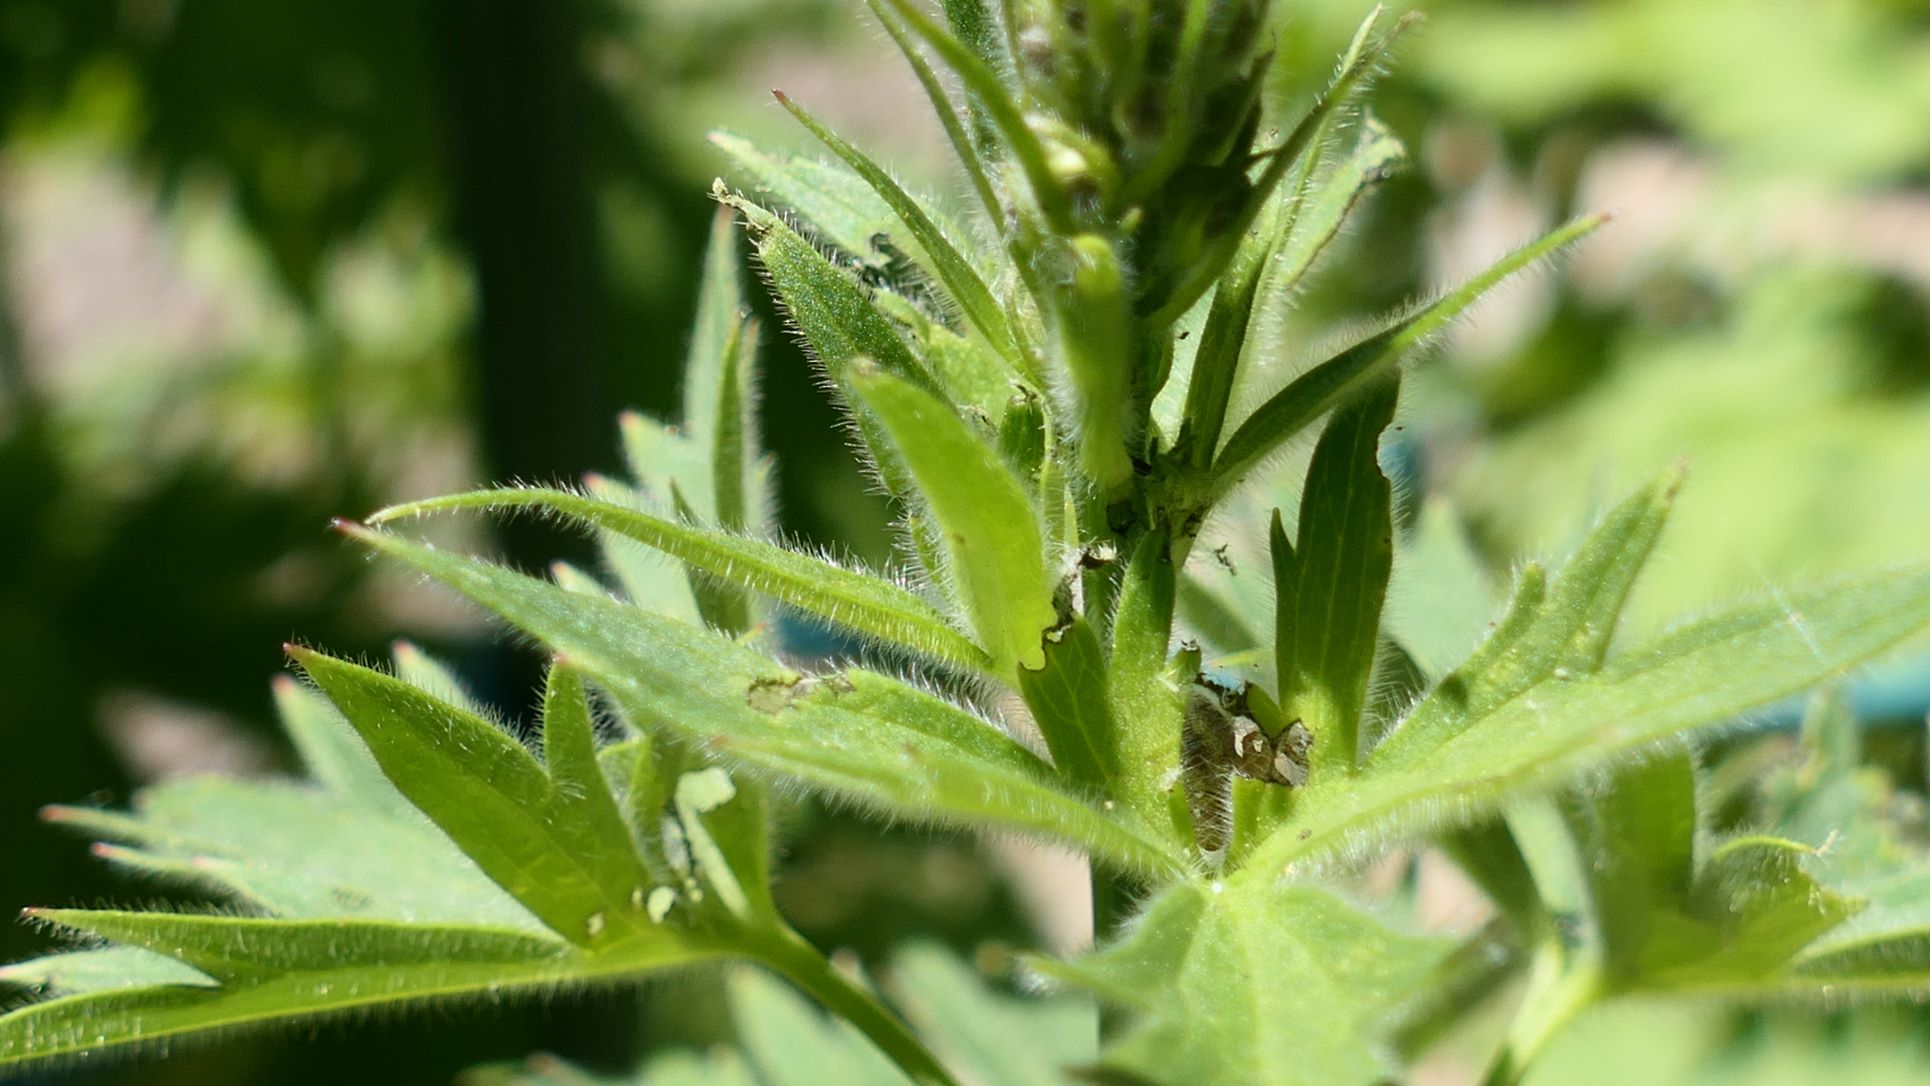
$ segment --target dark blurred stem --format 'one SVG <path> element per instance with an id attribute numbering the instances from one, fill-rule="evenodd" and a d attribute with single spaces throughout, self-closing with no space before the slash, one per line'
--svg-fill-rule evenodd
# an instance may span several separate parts
<path id="1" fill-rule="evenodd" d="M 442 6 L 447 62 L 445 80 L 457 232 L 472 259 L 478 304 L 473 349 L 484 473 L 493 480 L 560 481 L 612 464 L 617 403 L 612 393 L 604 280 L 598 254 L 596 208 L 588 160 L 594 104 L 583 61 L 590 39 L 585 0 L 446 0 Z M 528 521 L 503 526 L 502 539 L 511 560 L 533 566 L 575 543 Z"/>
<path id="2" fill-rule="evenodd" d="M 1132 891 L 1130 884 L 1121 877 L 1103 870 L 1094 864 L 1090 872 L 1094 948 L 1102 947 L 1112 940 L 1130 914 Z M 1126 1020 L 1118 1011 L 1101 1001 L 1098 1024 L 1100 1044 L 1117 1036 Z"/>
<path id="3" fill-rule="evenodd" d="M 614 465 L 616 403 L 610 391 L 604 277 L 598 256 L 596 206 L 589 162 L 594 101 L 586 69 L 598 0 L 441 0 L 433 8 L 439 35 L 444 146 L 454 231 L 471 264 L 476 313 L 468 347 L 482 481 L 562 481 Z M 639 1058 L 637 995 L 631 994 L 555 1019 L 546 1045 L 595 1062 L 618 1064 Z M 529 703 L 530 692 L 542 686 L 539 657 L 501 639 L 472 668 L 479 694 L 512 714 Z M 595 551 L 589 541 L 524 518 L 496 527 L 505 559 L 522 568 L 540 568 L 554 558 L 591 564 Z"/>
<path id="4" fill-rule="evenodd" d="M 14 303 L 16 295 L 13 287 L 9 240 L 5 227 L 4 216 L 0 216 L 0 427 L 24 425 L 37 418 L 40 405 L 28 373 L 18 327 L 14 318 Z"/>

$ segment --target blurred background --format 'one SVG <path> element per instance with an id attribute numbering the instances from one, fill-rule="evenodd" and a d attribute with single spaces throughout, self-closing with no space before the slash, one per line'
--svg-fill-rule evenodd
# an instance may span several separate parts
<path id="1" fill-rule="evenodd" d="M 273 729 L 268 684 L 289 638 L 370 656 L 405 636 L 454 661 L 480 695 L 517 712 L 531 703 L 535 668 L 467 610 L 337 542 L 327 518 L 490 480 L 563 478 L 616 467 L 617 412 L 673 413 L 712 178 L 725 168 L 703 133 L 722 126 L 777 148 L 811 149 L 767 94 L 781 87 L 928 190 L 958 192 L 915 85 L 850 0 L 0 0 L 0 916 L 30 904 L 151 898 L 33 815 L 46 802 L 121 802 L 143 782 L 188 772 L 278 772 L 288 755 Z M 1493 297 L 1415 381 L 1410 492 L 1450 503 L 1489 570 L 1563 548 L 1605 500 L 1685 456 L 1694 480 L 1633 621 L 1644 628 L 1730 596 L 1930 554 L 1930 3 L 1923 0 L 1442 0 L 1375 102 L 1414 160 L 1377 198 L 1282 334 L 1282 354 L 1449 281 L 1573 212 L 1607 208 L 1619 217 L 1563 266 Z M 234 1046 L 170 1063 L 58 1081 L 203 1083 L 446 1082 L 463 1066 L 545 1047 L 612 1069 L 657 1036 L 702 1036 L 701 1013 L 638 1020 L 645 1004 L 703 1006 L 696 989 L 519 1012 L 494 1010 Z M 968 844 L 805 813 L 786 858 L 787 907 L 813 938 L 870 955 L 916 932 L 959 946 L 1042 938 L 1011 871 Z M 1617 1082 L 1923 1082 L 1930 1052 L 1920 1015 L 1687 1015 L 1632 1009 L 1589 1018 L 1534 1082 L 1595 1082 L 1612 1050 Z M 764 357 L 766 438 L 778 454 L 785 530 L 875 560 L 887 555 L 886 515 L 853 469 L 803 358 L 774 335 Z M 1868 676 L 1857 689 L 1886 769 L 1921 792 L 1930 673 L 1922 654 Z M 1369 5 L 1359 0 L 1282 0 L 1281 100 L 1308 95 Z M 542 527 L 457 524 L 451 541 L 531 566 L 588 552 Z M 1421 1069 L 1422 1082 L 1467 1082 L 1470 1069 L 1450 1050 Z M 0 961 L 27 955 L 38 937 L 4 925 Z"/>

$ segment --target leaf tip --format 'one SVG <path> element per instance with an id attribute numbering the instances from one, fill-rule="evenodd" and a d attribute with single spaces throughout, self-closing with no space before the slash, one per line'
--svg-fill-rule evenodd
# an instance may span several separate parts
<path id="1" fill-rule="evenodd" d="M 1690 460 L 1686 456 L 1679 459 L 1659 477 L 1657 484 L 1658 500 L 1664 503 L 1671 503 L 1678 495 L 1686 481 L 1690 471 Z"/>

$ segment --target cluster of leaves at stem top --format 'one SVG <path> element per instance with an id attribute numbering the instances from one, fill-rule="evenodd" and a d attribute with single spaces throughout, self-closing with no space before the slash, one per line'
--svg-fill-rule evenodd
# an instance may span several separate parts
<path id="1" fill-rule="evenodd" d="M 1403 158 L 1399 142 L 1361 103 L 1408 22 L 1369 17 L 1313 103 L 1265 102 L 1269 4 L 1255 0 L 946 0 L 941 19 L 910 0 L 867 0 L 929 94 L 978 208 L 962 218 L 918 195 L 796 103 L 779 96 L 828 157 L 784 157 L 719 133 L 736 166 L 706 266 L 682 427 L 624 418 L 630 480 L 464 493 L 387 509 L 345 533 L 470 597 L 553 654 L 539 758 L 472 706 L 444 673 L 408 652 L 391 674 L 296 649 L 314 689 L 284 685 L 284 716 L 316 781 L 304 786 L 202 782 L 151 791 L 134 815 L 62 808 L 53 815 L 110 841 L 108 858 L 225 895 L 229 914 L 56 910 L 36 915 L 89 946 L 0 973 L 49 997 L 0 1017 L 0 1066 L 395 1004 L 612 981 L 719 957 L 755 960 L 788 977 L 919 1081 L 948 1081 L 945 1067 L 885 1005 L 792 933 L 771 899 L 770 804 L 802 789 L 893 818 L 1044 839 L 1079 848 L 1140 913 L 1089 956 L 1032 966 L 1129 1012 L 1090 1072 L 1144 1082 L 1377 1083 L 1435 1026 L 1523 967 L 1567 1009 L 1622 992 L 1901 995 L 1930 986 L 1920 915 L 1877 910 L 1878 889 L 1824 888 L 1803 834 L 1698 842 L 1688 736 L 1833 677 L 1930 624 L 1930 566 L 1894 570 L 1742 605 L 1613 653 L 1617 620 L 1661 534 L 1681 478 L 1661 478 L 1606 514 L 1557 576 L 1527 565 L 1483 644 L 1447 647 L 1383 604 L 1417 533 L 1398 527 L 1379 448 L 1400 407 L 1401 369 L 1484 292 L 1600 225 L 1577 220 L 1282 380 L 1263 336 L 1361 201 Z M 738 224 L 903 524 L 899 569 L 863 570 L 773 537 L 754 409 L 757 331 L 741 300 Z M 1366 849 L 1435 834 L 1505 909 L 1508 921 L 1471 937 L 1421 934 L 1360 907 L 1323 875 Z M 424 545 L 378 525 L 454 509 L 533 510 L 597 534 L 617 591 L 570 567 L 543 579 Z M 862 647 L 846 665 L 811 667 L 786 658 L 772 630 L 787 611 L 843 627 Z M 1293 516 L 1254 507 L 1256 473 L 1318 427 Z M 1611 856 L 1578 891 L 1545 879 L 1535 840 L 1564 834 L 1570 851 Z M 1270 564 L 1271 579 L 1194 552 L 1208 519 Z M 1562 895 L 1594 901 L 1597 949 L 1581 956 L 1556 915 Z M 1527 1015 L 1496 1070 L 1504 1081 L 1559 1021 Z M 1913 855 L 1863 873 L 1888 892 L 1920 870 Z"/>

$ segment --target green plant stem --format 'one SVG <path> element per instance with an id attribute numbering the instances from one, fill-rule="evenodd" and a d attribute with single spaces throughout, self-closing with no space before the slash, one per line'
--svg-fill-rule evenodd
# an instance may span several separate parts
<path id="1" fill-rule="evenodd" d="M 1432 988 L 1421 995 L 1401 1021 L 1394 1044 L 1403 1062 L 1410 1063 L 1437 1041 L 1451 1032 L 1520 973 L 1525 964 L 1525 953 L 1516 940 L 1512 922 L 1498 917 L 1465 943 L 1444 964 Z"/>
<path id="2" fill-rule="evenodd" d="M 758 959 L 786 977 L 825 1008 L 862 1032 L 914 1082 L 926 1086 L 958 1086 L 954 1079 L 896 1015 L 875 996 L 834 967 L 816 948 L 790 929 L 785 928 L 753 939 Z"/>
<path id="3" fill-rule="evenodd" d="M 1550 1039 L 1600 996 L 1602 989 L 1601 971 L 1592 961 L 1577 961 L 1559 945 L 1550 941 L 1537 952 L 1529 985 L 1506 1041 L 1483 1080 L 1483 1086 L 1519 1086 L 1532 1063 Z"/>
<path id="4" fill-rule="evenodd" d="M 1105 871 L 1095 863 L 1090 869 L 1091 906 L 1094 947 L 1104 946 L 1114 939 L 1129 913 L 1130 888 L 1118 875 Z M 1117 1036 L 1125 1024 L 1125 1017 L 1114 1007 L 1102 1000 L 1099 1005 L 1098 1028 L 1100 1047 L 1104 1047 L 1105 1042 Z"/>

